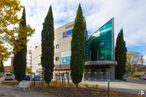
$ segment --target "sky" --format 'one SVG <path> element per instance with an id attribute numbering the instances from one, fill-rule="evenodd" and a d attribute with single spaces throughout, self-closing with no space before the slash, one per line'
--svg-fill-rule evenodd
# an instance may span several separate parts
<path id="1" fill-rule="evenodd" d="M 146 0 L 21 0 L 21 4 L 25 6 L 26 10 L 26 14 L 27 22 L 31 27 L 35 28 L 35 33 L 31 36 L 29 41 L 28 44 L 29 46 L 41 44 L 41 37 L 42 25 L 47 14 L 50 5 L 52 6 L 54 18 L 54 24 L 55 28 L 59 27 L 70 22 L 74 21 L 79 3 L 81 4 L 83 10 L 83 14 L 85 17 L 87 25 L 87 29 L 89 34 L 90 35 L 105 23 L 113 17 L 114 17 L 115 25 L 115 29 L 114 27 L 115 33 L 115 40 L 121 28 L 123 28 L 124 33 L 124 37 L 128 51 L 132 51 L 139 52 L 146 58 L 146 8 L 145 3 L 146 5 Z"/>

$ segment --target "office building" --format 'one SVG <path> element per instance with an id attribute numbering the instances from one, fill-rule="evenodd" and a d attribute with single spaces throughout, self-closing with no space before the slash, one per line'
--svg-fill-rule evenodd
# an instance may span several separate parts
<path id="1" fill-rule="evenodd" d="M 86 56 L 86 60 L 84 70 L 84 74 L 83 79 L 86 80 L 99 80 L 114 79 L 115 75 L 115 65 L 116 63 L 114 59 L 114 20 L 113 18 L 110 20 L 93 33 L 86 41 L 86 50 L 85 54 Z M 56 79 L 60 78 L 60 76 L 69 74 L 70 76 L 70 65 L 71 57 L 70 59 L 71 53 L 71 44 L 72 36 L 73 22 L 72 22 L 60 27 L 55 30 L 54 51 L 54 65 L 55 63 L 54 70 L 54 79 Z M 36 67 L 34 65 L 40 67 L 41 45 L 37 48 L 32 53 L 32 67 Z M 37 53 L 38 54 L 33 54 L 33 53 Z M 41 70 L 41 67 L 40 69 L 37 70 Z"/>

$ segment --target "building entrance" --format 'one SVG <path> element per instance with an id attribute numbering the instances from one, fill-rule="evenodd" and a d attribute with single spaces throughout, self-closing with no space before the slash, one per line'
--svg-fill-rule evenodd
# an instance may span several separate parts
<path id="1" fill-rule="evenodd" d="M 92 46 L 91 51 L 91 61 L 97 61 L 98 59 L 98 51 L 96 46 L 94 46 L 96 45 Z"/>
<path id="2" fill-rule="evenodd" d="M 113 75 L 111 75 L 111 71 L 109 70 L 110 68 L 110 66 L 87 66 L 85 67 L 84 78 L 86 80 L 104 80 L 111 79 L 109 78 Z"/>

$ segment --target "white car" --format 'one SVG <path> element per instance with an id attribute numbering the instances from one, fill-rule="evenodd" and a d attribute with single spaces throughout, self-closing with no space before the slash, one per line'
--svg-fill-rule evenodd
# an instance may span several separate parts
<path id="1" fill-rule="evenodd" d="M 138 78 L 141 80 L 146 80 L 146 74 L 142 75 Z"/>
<path id="2" fill-rule="evenodd" d="M 4 74 L 5 80 L 13 80 L 15 77 L 12 73 L 8 72 L 7 72 Z"/>

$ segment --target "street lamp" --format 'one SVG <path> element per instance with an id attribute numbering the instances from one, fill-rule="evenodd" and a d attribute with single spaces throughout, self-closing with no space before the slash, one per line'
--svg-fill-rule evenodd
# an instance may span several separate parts
<path id="1" fill-rule="evenodd" d="M 110 97 L 110 93 L 109 95 L 110 91 L 110 79 L 106 80 L 108 81 L 108 92 L 107 90 L 108 94 L 108 97 Z"/>

